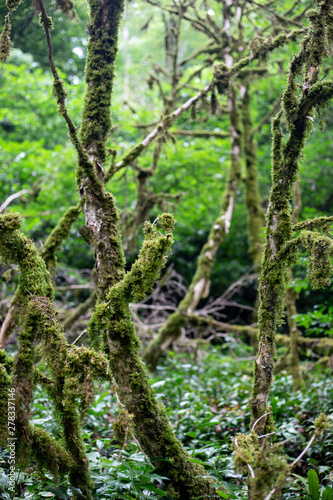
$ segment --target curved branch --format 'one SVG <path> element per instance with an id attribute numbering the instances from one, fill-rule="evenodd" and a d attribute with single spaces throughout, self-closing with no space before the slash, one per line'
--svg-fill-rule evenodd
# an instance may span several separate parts
<path id="1" fill-rule="evenodd" d="M 9 196 L 0 207 L 0 214 L 4 212 L 9 204 L 14 200 L 25 194 L 31 194 L 32 192 L 32 191 L 28 189 L 24 189 L 20 191 Z"/>

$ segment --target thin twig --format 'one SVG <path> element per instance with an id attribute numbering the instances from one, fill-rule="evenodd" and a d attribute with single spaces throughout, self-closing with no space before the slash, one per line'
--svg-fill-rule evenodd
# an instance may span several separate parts
<path id="1" fill-rule="evenodd" d="M 258 440 L 259 439 L 272 435 L 276 434 L 276 432 L 270 432 L 272 433 L 263 434 L 265 435 L 258 436 Z"/>
<path id="2" fill-rule="evenodd" d="M 61 92 L 58 92 L 56 96 L 59 107 L 59 110 L 66 121 L 68 128 L 71 141 L 77 152 L 80 159 L 87 159 L 87 156 L 78 137 L 76 128 L 68 113 L 65 98 L 66 93 L 64 88 L 63 81 L 61 80 L 55 65 L 53 57 L 53 48 L 50 31 L 51 24 L 43 0 L 38 0 L 39 7 L 41 11 L 42 20 L 48 49 L 47 50 L 50 67 L 54 78 L 54 82 L 61 88 Z"/>
<path id="3" fill-rule="evenodd" d="M 71 345 L 75 345 L 87 332 L 86 328 L 85 330 L 82 331 L 77 338 L 73 341 Z"/>
<path id="4" fill-rule="evenodd" d="M 261 419 L 268 415 L 269 415 L 270 412 L 268 412 L 264 414 L 259 417 L 254 423 L 252 427 L 251 432 L 253 432 L 256 426 Z"/>
<path id="5" fill-rule="evenodd" d="M 24 189 L 20 191 L 9 196 L 0 207 L 0 213 L 3 213 L 6 209 L 9 204 L 15 199 L 23 195 L 24 194 L 31 194 L 32 192 L 32 191 L 28 189 Z"/>
<path id="6" fill-rule="evenodd" d="M 301 454 L 292 462 L 291 467 L 293 467 L 303 456 L 308 450 L 312 444 L 315 439 L 316 435 L 316 432 L 312 437 L 307 445 Z"/>

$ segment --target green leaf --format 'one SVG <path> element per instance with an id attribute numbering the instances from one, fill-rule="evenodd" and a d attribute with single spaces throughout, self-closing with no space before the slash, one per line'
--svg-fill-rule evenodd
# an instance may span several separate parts
<path id="1" fill-rule="evenodd" d="M 160 488 L 157 488 L 156 490 L 156 494 L 157 493 L 161 496 L 167 496 L 167 493 Z"/>
<path id="2" fill-rule="evenodd" d="M 59 487 L 49 486 L 48 489 L 58 497 L 61 499 L 66 500 L 70 499 L 67 493 L 67 488 L 63 487 Z"/>
<path id="3" fill-rule="evenodd" d="M 311 468 L 308 472 L 309 493 L 312 500 L 319 500 L 320 496 L 319 487 L 319 482 L 317 473 L 312 469 Z"/>
<path id="4" fill-rule="evenodd" d="M 332 488 L 327 486 L 323 492 L 322 495 L 322 500 L 333 500 L 333 492 Z"/>
<path id="5" fill-rule="evenodd" d="M 225 493 L 221 491 L 218 490 L 216 491 L 222 498 L 227 499 L 228 499 L 228 494 Z"/>
<path id="6" fill-rule="evenodd" d="M 71 491 L 71 492 L 76 493 L 78 493 L 82 498 L 86 498 L 85 495 L 83 495 L 82 491 L 78 488 L 75 487 L 71 485 L 69 487 Z"/>
<path id="7" fill-rule="evenodd" d="M 197 432 L 193 431 L 186 433 L 185 435 L 189 437 L 195 438 L 197 436 Z"/>
<path id="8" fill-rule="evenodd" d="M 190 462 L 202 465 L 206 465 L 206 463 L 198 459 L 192 458 L 188 459 L 189 462 L 190 460 Z"/>

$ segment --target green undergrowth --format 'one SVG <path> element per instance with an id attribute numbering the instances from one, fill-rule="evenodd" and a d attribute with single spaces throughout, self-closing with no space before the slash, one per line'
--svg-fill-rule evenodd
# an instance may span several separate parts
<path id="1" fill-rule="evenodd" d="M 156 374 L 150 377 L 158 400 L 164 404 L 177 436 L 191 455 L 194 463 L 203 464 L 208 474 L 216 478 L 227 487 L 230 499 L 247 499 L 246 478 L 235 472 L 233 466 L 232 438 L 238 433 L 248 432 L 250 417 L 248 402 L 250 396 L 253 366 L 252 352 L 246 346 L 230 341 L 228 350 L 215 347 L 202 351 L 195 357 L 191 354 L 171 355 L 159 365 Z M 108 384 L 96 387 L 96 396 L 84 423 L 84 435 L 94 484 L 93 498 L 97 500 L 116 499 L 172 499 L 167 492 L 168 480 L 142 452 L 133 436 L 127 435 L 125 449 L 120 449 L 113 430 L 113 425 L 119 414 L 119 406 L 115 395 Z M 302 390 L 292 394 L 292 378 L 285 371 L 276 376 L 271 395 L 271 407 L 276 421 L 278 442 L 284 441 L 283 449 L 289 462 L 293 461 L 305 447 L 313 433 L 313 421 L 320 413 L 333 414 L 333 394 L 332 373 L 308 364 L 303 365 L 305 384 Z M 16 470 L 16 492 L 14 496 L 9 490 L 9 484 L 7 462 L 9 450 L 2 450 L 0 457 L 0 499 L 27 498 L 34 500 L 44 498 L 71 499 L 73 492 L 65 478 L 56 480 L 46 474 L 42 476 L 32 464 L 25 470 Z M 317 440 L 299 463 L 284 490 L 281 498 L 306 500 L 312 498 L 308 490 L 308 471 L 313 468 L 318 475 L 320 489 L 333 486 L 329 476 L 333 469 L 333 431 L 329 430 L 322 438 Z M 36 391 L 33 416 L 35 425 L 40 426 L 60 440 L 59 431 L 46 393 L 39 386 Z"/>

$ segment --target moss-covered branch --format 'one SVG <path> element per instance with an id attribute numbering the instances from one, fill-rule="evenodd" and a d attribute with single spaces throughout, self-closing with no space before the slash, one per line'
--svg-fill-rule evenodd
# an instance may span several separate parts
<path id="1" fill-rule="evenodd" d="M 216 137 L 216 138 L 225 139 L 230 137 L 230 133 L 216 130 L 187 130 L 173 129 L 175 130 L 170 130 L 170 134 L 174 135 L 187 136 L 197 137 L 201 138 L 205 138 Z"/>
<path id="2" fill-rule="evenodd" d="M 244 68 L 248 66 L 253 61 L 263 56 L 265 56 L 277 48 L 282 46 L 290 41 L 296 40 L 299 35 L 304 32 L 304 29 L 296 29 L 286 33 L 282 33 L 274 38 L 269 37 L 266 39 L 262 38 L 258 40 L 251 54 L 241 59 L 235 63 L 229 68 L 224 64 L 216 64 L 214 68 L 215 74 L 215 79 L 214 81 L 219 93 L 223 94 L 228 87 L 229 81 L 235 76 Z"/>
<path id="3" fill-rule="evenodd" d="M 316 230 L 314 229 L 320 230 L 324 232 L 330 233 L 330 228 L 333 223 L 333 216 L 328 216 L 324 217 L 320 217 L 313 219 L 311 219 L 297 223 L 293 226 L 293 230 L 296 231 L 304 229 L 311 231 Z"/>
<path id="4" fill-rule="evenodd" d="M 54 275 L 56 266 L 56 254 L 64 240 L 66 240 L 69 236 L 72 225 L 78 217 L 81 211 L 81 202 L 76 205 L 67 209 L 65 213 L 51 233 L 46 240 L 42 250 L 41 255 L 44 260 L 49 271 Z"/>
<path id="5" fill-rule="evenodd" d="M 199 316 L 195 314 L 188 314 L 182 311 L 182 315 L 185 316 L 188 321 L 188 323 L 194 326 L 212 328 L 216 330 L 222 330 L 223 332 L 232 333 L 236 335 L 243 335 L 250 338 L 256 338 L 258 334 L 259 330 L 254 327 L 243 325 L 230 324 L 215 320 L 209 317 Z"/>
<path id="6" fill-rule="evenodd" d="M 11 27 L 10 16 L 13 11 L 17 9 L 20 4 L 21 4 L 22 0 L 6 0 L 6 5 L 8 9 L 8 13 L 5 17 L 5 21 L 3 29 L 0 36 L 0 61 L 6 62 L 10 54 L 11 45 L 10 37 Z"/>
<path id="7" fill-rule="evenodd" d="M 245 325 L 230 324 L 215 320 L 213 318 L 200 316 L 193 314 L 182 313 L 187 319 L 188 323 L 194 326 L 200 327 L 213 328 L 222 332 L 233 334 L 237 336 L 244 336 L 250 339 L 257 338 L 260 329 Z M 312 349 L 324 355 L 329 351 L 333 351 L 333 339 L 325 337 L 317 338 L 304 337 L 297 335 L 297 347 L 304 350 L 308 349 Z M 291 338 L 289 335 L 281 334 L 276 334 L 275 339 L 276 345 L 290 347 L 291 342 Z"/>
<path id="8" fill-rule="evenodd" d="M 49 470 L 55 477 L 62 476 L 70 472 L 75 465 L 74 459 L 68 451 L 46 431 L 39 427 L 30 425 L 30 436 L 31 456 L 42 470 Z"/>

